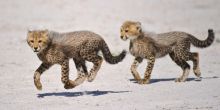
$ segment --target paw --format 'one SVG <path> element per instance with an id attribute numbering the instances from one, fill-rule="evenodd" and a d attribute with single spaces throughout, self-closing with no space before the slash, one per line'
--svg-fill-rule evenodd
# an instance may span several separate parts
<path id="1" fill-rule="evenodd" d="M 197 77 L 196 79 L 195 77 L 195 81 L 201 81 L 203 79 L 201 77 Z"/>
<path id="2" fill-rule="evenodd" d="M 136 81 L 140 81 L 142 79 L 139 77 L 134 76 L 134 80 Z"/>
<path id="3" fill-rule="evenodd" d="M 68 82 L 64 85 L 65 90 L 66 89 L 71 89 L 75 87 L 76 87 L 76 86 L 73 81 L 70 81 Z"/>
<path id="4" fill-rule="evenodd" d="M 144 80 L 140 80 L 139 79 L 138 84 L 148 84 L 149 82 L 149 80 L 148 80 L 142 79 Z"/>
<path id="5" fill-rule="evenodd" d="M 175 82 L 181 82 L 181 78 L 177 78 L 176 77 Z"/>
<path id="6" fill-rule="evenodd" d="M 195 75 L 198 77 L 202 76 L 201 75 L 201 73 L 199 69 L 195 69 L 197 70 L 194 70 Z"/>
<path id="7" fill-rule="evenodd" d="M 176 77 L 175 82 L 184 82 L 186 81 L 181 78 L 177 78 Z"/>
<path id="8" fill-rule="evenodd" d="M 88 76 L 87 80 L 89 81 L 87 82 L 92 82 L 95 78 L 95 77 L 91 75 L 89 76 Z"/>
<path id="9" fill-rule="evenodd" d="M 94 81 L 95 77 L 96 76 L 91 74 L 87 77 L 87 81 L 90 82 Z"/>
<path id="10" fill-rule="evenodd" d="M 35 86 L 38 90 L 42 90 L 42 85 L 40 81 L 40 79 L 34 79 L 34 82 Z"/>
<path id="11" fill-rule="evenodd" d="M 139 78 L 133 78 L 138 82 L 142 80 Z"/>
<path id="12" fill-rule="evenodd" d="M 38 90 L 42 90 L 42 85 L 40 81 L 40 74 L 35 74 L 34 77 L 34 82 L 35 86 Z"/>

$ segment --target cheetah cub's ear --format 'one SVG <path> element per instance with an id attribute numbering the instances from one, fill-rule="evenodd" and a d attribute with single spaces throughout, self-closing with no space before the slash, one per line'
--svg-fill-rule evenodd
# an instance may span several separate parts
<path id="1" fill-rule="evenodd" d="M 34 31 L 30 29 L 27 29 L 27 30 L 28 33 L 32 33 Z"/>
<path id="2" fill-rule="evenodd" d="M 136 21 L 137 26 L 141 27 L 141 23 L 137 21 L 137 23 Z"/>
<path id="3" fill-rule="evenodd" d="M 141 33 L 142 32 L 141 23 L 140 22 L 136 22 L 136 27 L 138 32 Z"/>
<path id="4" fill-rule="evenodd" d="M 32 31 L 29 29 L 26 31 L 29 33 Z"/>
<path id="5" fill-rule="evenodd" d="M 27 38 L 26 38 L 28 41 L 29 37 L 31 37 L 33 33 L 33 31 L 29 29 L 27 29 L 27 30 Z"/>
<path id="6" fill-rule="evenodd" d="M 50 30 L 46 29 L 41 31 L 43 36 L 48 37 L 49 33 L 49 31 Z"/>

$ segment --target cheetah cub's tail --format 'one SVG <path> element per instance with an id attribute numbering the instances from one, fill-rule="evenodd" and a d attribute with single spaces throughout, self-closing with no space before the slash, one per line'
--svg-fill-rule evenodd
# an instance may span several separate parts
<path id="1" fill-rule="evenodd" d="M 200 48 L 204 48 L 210 46 L 213 42 L 215 37 L 214 33 L 212 29 L 209 29 L 208 31 L 208 35 L 207 39 L 203 40 L 200 40 L 195 37 L 194 36 L 189 34 L 188 36 L 190 37 L 191 41 L 191 43 L 195 46 Z"/>
<path id="2" fill-rule="evenodd" d="M 124 59 L 126 55 L 126 51 L 124 50 L 117 56 L 113 56 L 110 51 L 109 48 L 105 42 L 104 42 L 101 48 L 101 50 L 103 54 L 104 58 L 108 63 L 112 64 L 116 64 Z"/>

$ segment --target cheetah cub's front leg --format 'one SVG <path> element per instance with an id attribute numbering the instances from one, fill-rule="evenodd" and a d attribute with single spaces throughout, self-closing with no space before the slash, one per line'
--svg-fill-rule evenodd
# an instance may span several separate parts
<path id="1" fill-rule="evenodd" d="M 147 67 L 145 73 L 144 78 L 137 83 L 141 84 L 148 84 L 150 81 L 151 74 L 154 66 L 155 60 L 155 58 L 156 57 L 152 56 L 148 58 Z"/>
<path id="2" fill-rule="evenodd" d="M 66 89 L 70 89 L 75 87 L 76 86 L 74 82 L 70 80 L 69 79 L 69 60 L 68 59 L 64 60 L 61 64 L 61 73 L 62 71 L 61 76 L 61 80 L 64 85 L 65 90 Z"/>
<path id="3" fill-rule="evenodd" d="M 52 65 L 50 64 L 42 63 L 36 71 L 35 71 L 34 75 L 33 79 L 34 77 L 34 83 L 36 87 L 38 90 L 42 90 L 42 85 L 40 81 L 40 77 L 42 73 L 43 75 L 43 72 L 50 68 Z"/>
<path id="4" fill-rule="evenodd" d="M 137 73 L 137 68 L 140 62 L 141 63 L 143 60 L 144 59 L 140 57 L 136 57 L 134 60 L 133 65 L 132 63 L 130 70 L 131 68 L 131 72 L 133 76 L 136 81 L 140 81 L 141 79 L 141 78 L 138 72 Z"/>

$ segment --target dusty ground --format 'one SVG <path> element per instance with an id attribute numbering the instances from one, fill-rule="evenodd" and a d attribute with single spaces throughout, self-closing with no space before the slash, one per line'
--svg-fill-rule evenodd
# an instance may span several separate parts
<path id="1" fill-rule="evenodd" d="M 220 75 L 219 71 L 220 63 L 220 36 L 220 0 L 140 0 L 136 1 L 132 0 L 64 0 L 0 0 L 0 41 L 1 39 L 0 48 L 1 52 L 0 57 L 0 110 L 8 109 L 37 110 L 41 109 L 66 110 L 72 109 L 83 110 L 143 110 L 185 110 L 187 109 L 192 110 L 196 109 L 203 110 L 216 110 L 220 109 Z M 90 30 L 102 35 L 110 47 L 113 53 L 118 53 L 123 49 L 128 49 L 128 42 L 123 42 L 119 37 L 119 31 L 120 25 L 126 20 L 133 20 L 140 21 L 147 31 L 153 31 L 157 33 L 177 30 L 191 33 L 201 39 L 206 39 L 208 28 L 213 28 L 216 33 L 216 39 L 214 44 L 210 48 L 202 49 L 192 48 L 193 51 L 199 51 L 200 55 L 200 64 L 203 78 L 201 82 L 193 81 L 195 77 L 191 71 L 188 82 L 182 83 L 175 83 L 173 79 L 181 75 L 181 69 L 173 63 L 169 57 L 162 58 L 157 60 L 152 76 L 151 84 L 147 85 L 139 85 L 131 80 L 133 78 L 129 69 L 133 59 L 132 55 L 128 55 L 125 60 L 117 65 L 110 65 L 104 62 L 95 81 L 91 83 L 86 82 L 76 88 L 69 90 L 65 90 L 60 80 L 60 66 L 54 66 L 42 76 L 43 90 L 38 92 L 33 85 L 33 73 L 40 63 L 37 57 L 28 46 L 25 40 L 28 27 L 29 28 L 41 27 L 56 31 L 63 32 L 78 30 Z M 76 72 L 73 62 L 71 62 L 71 79 L 76 77 Z M 138 68 L 142 75 L 146 66 L 146 61 Z"/>

